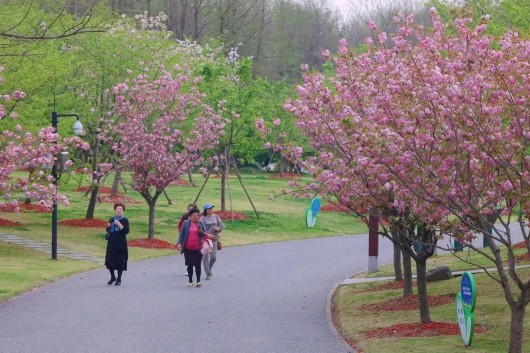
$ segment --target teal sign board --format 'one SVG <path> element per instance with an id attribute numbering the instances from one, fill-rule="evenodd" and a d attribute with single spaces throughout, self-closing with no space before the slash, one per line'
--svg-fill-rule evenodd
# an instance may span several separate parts
<path id="1" fill-rule="evenodd" d="M 474 279 L 471 273 L 465 271 L 461 279 L 461 291 L 456 295 L 457 314 L 461 335 L 465 345 L 470 346 L 472 342 L 475 323 L 474 314 L 474 310 L 476 302 L 476 287 Z"/>
<path id="2" fill-rule="evenodd" d="M 316 222 L 316 217 L 320 210 L 320 202 L 319 198 L 314 198 L 311 203 L 311 204 L 306 210 L 306 223 L 308 228 L 314 227 L 314 226 Z"/>

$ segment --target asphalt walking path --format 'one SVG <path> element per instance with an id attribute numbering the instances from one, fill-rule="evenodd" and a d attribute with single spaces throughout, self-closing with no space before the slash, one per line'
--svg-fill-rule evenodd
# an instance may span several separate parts
<path id="1" fill-rule="evenodd" d="M 218 261 L 213 269 L 214 278 L 209 281 L 203 280 L 202 288 L 188 288 L 183 257 L 178 255 L 139 262 L 130 262 L 121 286 L 107 285 L 108 271 L 102 269 L 78 275 L 29 292 L 0 305 L 0 353 L 93 353 L 164 353 L 168 352 L 197 353 L 289 353 L 338 353 L 355 352 L 339 336 L 330 322 L 330 296 L 337 285 L 359 282 L 363 279 L 346 279 L 353 273 L 365 271 L 368 263 L 368 235 L 356 235 L 226 248 L 219 252 Z M 392 246 L 388 240 L 379 240 L 379 264 L 392 262 Z"/>
<path id="2" fill-rule="evenodd" d="M 329 297 L 336 285 L 353 273 L 365 270 L 367 266 L 368 236 L 359 235 L 274 243 L 226 248 L 218 253 L 218 262 L 214 265 L 212 281 L 202 280 L 202 288 L 188 288 L 183 256 L 178 255 L 139 262 L 130 262 L 128 271 L 123 274 L 122 286 L 106 285 L 110 274 L 104 269 L 81 274 L 32 291 L 0 305 L 0 353 L 72 353 L 92 352 L 135 353 L 195 352 L 266 353 L 336 353 L 354 352 L 338 335 L 331 324 L 329 314 Z M 391 242 L 381 242 L 380 263 L 391 261 Z"/>

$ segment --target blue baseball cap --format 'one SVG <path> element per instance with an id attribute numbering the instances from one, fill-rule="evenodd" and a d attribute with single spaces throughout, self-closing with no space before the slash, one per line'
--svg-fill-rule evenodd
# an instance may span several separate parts
<path id="1" fill-rule="evenodd" d="M 204 210 L 209 209 L 214 207 L 211 203 L 207 203 L 205 204 L 204 204 L 203 208 Z"/>

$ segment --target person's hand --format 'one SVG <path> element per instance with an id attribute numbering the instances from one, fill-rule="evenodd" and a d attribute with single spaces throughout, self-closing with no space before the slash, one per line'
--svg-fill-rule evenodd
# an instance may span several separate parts
<path id="1" fill-rule="evenodd" d="M 220 232 L 221 231 L 221 227 L 218 226 L 213 229 L 217 232 Z"/>
<path id="2" fill-rule="evenodd" d="M 180 251 L 181 249 L 181 244 L 177 244 L 177 251 Z"/>
<path id="3" fill-rule="evenodd" d="M 115 220 L 114 223 L 114 225 L 118 226 L 121 230 L 123 227 L 123 225 L 117 220 Z"/>

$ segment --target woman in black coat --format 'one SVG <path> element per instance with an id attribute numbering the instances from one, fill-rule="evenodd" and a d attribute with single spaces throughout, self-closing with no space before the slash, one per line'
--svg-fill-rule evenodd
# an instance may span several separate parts
<path id="1" fill-rule="evenodd" d="M 110 270 L 111 278 L 107 283 L 110 285 L 115 282 L 115 285 L 121 285 L 121 280 L 122 272 L 127 270 L 128 252 L 126 236 L 129 232 L 129 224 L 128 220 L 124 215 L 125 206 L 120 203 L 114 204 L 115 216 L 110 219 L 107 228 L 108 239 L 105 260 L 105 266 Z M 117 270 L 117 279 L 114 273 L 114 270 Z"/>

